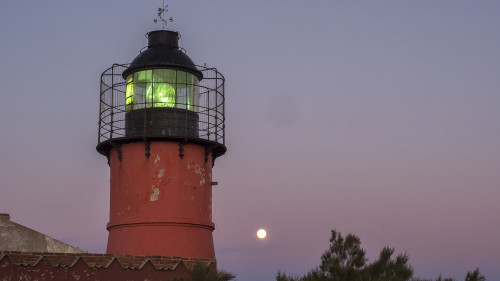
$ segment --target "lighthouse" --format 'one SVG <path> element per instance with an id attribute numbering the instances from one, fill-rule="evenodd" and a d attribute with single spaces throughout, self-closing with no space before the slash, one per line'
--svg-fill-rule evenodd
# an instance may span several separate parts
<path id="1" fill-rule="evenodd" d="M 226 152 L 224 131 L 225 127 L 224 106 L 224 76 L 214 68 L 196 65 L 179 45 L 180 33 L 168 30 L 158 30 L 147 33 L 148 44 L 130 64 L 114 64 L 101 74 L 98 146 L 97 151 L 107 157 L 110 170 L 110 211 L 109 216 L 107 254 L 121 255 L 168 256 L 190 258 L 215 259 L 212 231 L 215 227 L 212 217 L 212 188 L 215 183 L 212 178 L 212 169 L 216 159 Z"/>

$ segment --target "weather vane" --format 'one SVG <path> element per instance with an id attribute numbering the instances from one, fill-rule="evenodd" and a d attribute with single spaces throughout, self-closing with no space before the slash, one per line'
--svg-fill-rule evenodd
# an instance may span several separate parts
<path id="1" fill-rule="evenodd" d="M 158 8 L 158 19 L 154 19 L 154 22 L 157 23 L 159 19 L 162 23 L 162 29 L 165 29 L 167 22 L 171 22 L 173 21 L 173 17 L 171 17 L 168 19 L 165 18 L 165 13 L 168 12 L 168 5 L 165 5 L 165 0 L 163 0 L 163 4 L 161 8 Z"/>

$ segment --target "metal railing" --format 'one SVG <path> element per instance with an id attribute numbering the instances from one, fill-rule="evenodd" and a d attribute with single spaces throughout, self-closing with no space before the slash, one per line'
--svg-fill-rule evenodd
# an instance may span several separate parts
<path id="1" fill-rule="evenodd" d="M 128 68 L 129 64 L 114 64 L 102 73 L 101 77 L 100 100 L 99 123 L 98 144 L 127 138 L 126 129 L 126 90 L 127 84 L 125 80 L 122 76 L 123 71 Z M 199 104 L 191 105 L 191 111 L 198 113 L 198 118 L 197 135 L 196 139 L 224 145 L 225 141 L 224 92 L 224 76 L 214 68 L 209 68 L 201 66 L 196 66 L 203 74 L 203 78 L 197 86 L 199 89 Z M 133 136 L 146 138 L 153 137 L 144 129 L 144 133 L 136 134 Z M 175 137 L 183 137 L 187 139 L 193 138 L 192 135 L 181 135 Z M 182 108 L 188 108 L 186 103 L 175 107 Z M 176 122 L 179 124 L 188 123 L 186 119 L 186 122 Z M 186 127 L 185 133 L 189 130 Z"/>

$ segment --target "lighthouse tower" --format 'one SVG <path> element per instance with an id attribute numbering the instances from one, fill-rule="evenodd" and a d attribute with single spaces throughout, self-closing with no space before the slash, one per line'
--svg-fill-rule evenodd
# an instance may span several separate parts
<path id="1" fill-rule="evenodd" d="M 224 141 L 224 77 L 214 68 L 197 66 L 178 45 L 179 33 L 167 30 L 158 30 L 147 33 L 148 45 L 130 64 L 115 64 L 104 72 L 101 77 L 99 132 L 97 151 L 107 157 L 110 170 L 110 214 L 107 228 L 109 232 L 107 254 L 116 254 L 156 256 L 174 256 L 194 258 L 215 259 L 212 233 L 214 229 L 212 218 L 212 170 L 215 159 L 226 152 Z"/>

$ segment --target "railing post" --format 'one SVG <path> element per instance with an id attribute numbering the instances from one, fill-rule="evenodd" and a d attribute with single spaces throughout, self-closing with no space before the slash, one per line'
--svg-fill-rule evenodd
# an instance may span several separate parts
<path id="1" fill-rule="evenodd" d="M 99 98 L 100 102 L 99 113 L 99 118 L 98 135 L 98 143 L 102 142 L 101 141 L 101 133 L 102 119 L 101 114 L 102 116 L 102 110 L 103 104 L 102 100 L 103 96 L 103 78 L 104 74 L 105 73 L 101 74 L 100 92 L 100 96 Z"/>
<path id="2" fill-rule="evenodd" d="M 225 144 L 225 79 L 223 76 L 222 81 L 222 96 L 223 100 L 222 105 L 222 144 Z"/>
<path id="3" fill-rule="evenodd" d="M 215 139 L 216 143 L 218 139 L 218 111 L 219 113 L 218 106 L 218 72 L 217 70 L 213 70 L 215 71 L 215 109 Z"/>
<path id="4" fill-rule="evenodd" d="M 114 63 L 112 67 L 111 84 L 111 109 L 111 119 L 110 126 L 111 124 L 110 133 L 110 139 L 114 138 L 113 137 L 114 125 L 114 87 L 115 87 L 114 82 L 114 71 L 115 65 Z"/>

